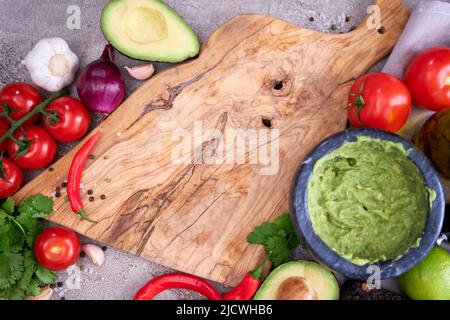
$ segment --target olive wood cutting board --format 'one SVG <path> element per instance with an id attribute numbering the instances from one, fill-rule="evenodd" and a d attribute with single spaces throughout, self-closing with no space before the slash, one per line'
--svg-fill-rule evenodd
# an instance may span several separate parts
<path id="1" fill-rule="evenodd" d="M 49 219 L 54 222 L 69 227 L 86 236 L 172 268 L 230 285 L 236 284 L 243 274 L 257 266 L 263 260 L 264 252 L 261 246 L 247 244 L 246 237 L 254 227 L 289 210 L 290 190 L 293 179 L 302 160 L 323 139 L 345 128 L 346 122 L 346 102 L 348 90 L 353 81 L 391 51 L 409 16 L 407 8 L 398 0 L 378 0 L 377 4 L 381 10 L 382 29 L 368 28 L 376 17 L 370 16 L 354 31 L 344 34 L 326 34 L 308 30 L 272 17 L 251 14 L 237 16 L 218 29 L 203 46 L 198 58 L 164 71 L 146 82 L 136 91 L 93 132 L 100 131 L 102 137 L 93 152 L 95 158 L 88 160 L 82 179 L 82 196 L 89 218 L 99 221 L 96 225 L 82 220 L 72 212 L 64 188 L 55 200 L 55 210 Z M 233 161 L 219 164 L 201 160 L 203 154 L 218 154 L 232 129 L 255 130 L 267 133 L 268 140 L 249 147 Z M 66 180 L 71 160 L 81 144 L 21 189 L 15 196 L 16 200 L 38 193 L 49 195 Z M 180 139 L 175 139 L 179 128 L 195 136 L 194 126 L 201 126 L 204 132 L 202 140 L 190 143 L 192 149 L 183 161 L 173 161 L 173 152 L 180 149 Z M 267 162 L 253 160 L 271 150 L 272 170 Z M 94 201 L 89 201 L 88 189 L 93 191 Z M 217 129 L 209 134 L 207 129 Z M 274 160 L 279 159 L 278 168 Z"/>

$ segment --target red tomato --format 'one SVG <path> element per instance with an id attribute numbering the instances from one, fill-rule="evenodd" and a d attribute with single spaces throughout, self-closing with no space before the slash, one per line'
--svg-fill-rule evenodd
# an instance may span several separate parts
<path id="1" fill-rule="evenodd" d="M 446 47 L 434 47 L 421 52 L 414 57 L 405 71 L 404 79 L 406 84 L 410 91 L 414 104 L 433 111 L 438 111 L 450 107 L 450 48 Z"/>
<path id="2" fill-rule="evenodd" d="M 90 114 L 80 101 L 71 97 L 64 97 L 54 100 L 46 109 L 47 113 L 56 112 L 59 117 L 59 121 L 53 125 L 48 124 L 51 120 L 46 117 L 43 118 L 44 127 L 57 141 L 64 142 L 69 142 L 77 140 L 83 137 L 88 131 L 90 123 Z"/>
<path id="3" fill-rule="evenodd" d="M 42 98 L 38 91 L 33 87 L 25 83 L 16 82 L 18 83 L 11 83 L 3 87 L 0 91 L 0 105 L 5 104 L 9 105 L 13 109 L 17 111 L 11 113 L 12 119 L 16 121 L 22 118 L 42 102 Z M 27 125 L 35 123 L 40 119 L 40 114 L 36 114 L 24 123 Z M 11 123 L 4 117 L 3 118 L 7 123 Z M 0 112 L 4 110 L 0 107 Z"/>
<path id="4" fill-rule="evenodd" d="M 76 262 L 80 254 L 81 247 L 79 238 L 75 232 L 67 228 L 61 227 L 49 227 L 39 234 L 36 238 L 34 244 L 34 252 L 36 259 L 40 265 L 50 270 L 58 271 L 59 270 L 63 270 L 72 265 Z"/>
<path id="5" fill-rule="evenodd" d="M 57 152 L 57 146 L 55 141 L 46 130 L 38 126 L 26 126 L 24 130 L 26 138 L 31 141 L 28 152 L 16 159 L 16 154 L 19 149 L 19 146 L 11 140 L 8 143 L 8 153 L 16 162 L 19 166 L 26 170 L 35 170 L 43 168 L 51 164 L 55 157 Z M 23 136 L 21 130 L 16 130 L 13 135 L 17 140 L 22 140 Z"/>
<path id="6" fill-rule="evenodd" d="M 411 111 L 411 99 L 409 91 L 403 82 L 399 79 L 393 76 L 382 73 L 372 73 L 359 78 L 353 85 L 350 91 L 348 99 L 348 117 L 351 124 L 357 128 L 367 127 L 394 132 L 398 131 L 405 123 Z"/>
<path id="7" fill-rule="evenodd" d="M 10 128 L 1 118 L 0 121 L 0 137 L 4 135 Z M 4 151 L 7 149 L 8 139 L 4 139 L 0 144 L 0 152 L 3 151 Z"/>
<path id="8" fill-rule="evenodd" d="M 3 172 L 4 178 L 0 178 L 0 198 L 5 198 L 10 196 L 14 194 L 21 186 L 23 182 L 23 174 L 21 170 L 18 165 L 8 158 L 4 157 L 2 160 L 3 168 Z"/>

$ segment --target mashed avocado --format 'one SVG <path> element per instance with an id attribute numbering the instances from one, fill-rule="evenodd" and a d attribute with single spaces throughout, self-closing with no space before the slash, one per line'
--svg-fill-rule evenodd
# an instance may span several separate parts
<path id="1" fill-rule="evenodd" d="M 408 157 L 402 144 L 362 136 L 355 142 L 346 143 L 340 147 L 317 161 L 308 185 L 308 209 L 314 231 L 326 244 L 343 257 L 355 264 L 360 265 L 398 258 L 411 248 L 418 246 L 433 196 L 426 186 L 419 170 Z"/>

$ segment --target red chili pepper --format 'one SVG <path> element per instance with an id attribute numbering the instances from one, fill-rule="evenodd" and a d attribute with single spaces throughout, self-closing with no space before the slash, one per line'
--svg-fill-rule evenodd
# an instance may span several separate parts
<path id="1" fill-rule="evenodd" d="M 260 281 L 263 269 L 263 265 L 262 265 L 253 271 L 246 274 L 241 281 L 235 288 L 223 295 L 223 300 L 251 300 L 260 286 L 261 281 Z"/>
<path id="2" fill-rule="evenodd" d="M 210 300 L 222 300 L 222 296 L 218 293 L 216 289 L 209 284 L 206 280 L 193 275 L 178 273 L 172 273 L 170 274 L 160 275 L 150 281 L 136 293 L 134 300 L 150 300 L 163 291 L 170 289 L 185 289 L 197 292 Z"/>
<path id="3" fill-rule="evenodd" d="M 67 183 L 67 193 L 70 203 L 72 211 L 76 213 L 81 217 L 91 222 L 96 223 L 96 221 L 91 220 L 86 216 L 80 195 L 80 184 L 83 170 L 85 166 L 86 161 L 90 153 L 99 139 L 101 134 L 97 132 L 80 148 L 73 159 L 70 167 L 69 172 Z"/>

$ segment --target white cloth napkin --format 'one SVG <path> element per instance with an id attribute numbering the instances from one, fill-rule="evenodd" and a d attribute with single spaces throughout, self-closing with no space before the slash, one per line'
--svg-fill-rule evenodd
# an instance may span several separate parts
<path id="1" fill-rule="evenodd" d="M 388 59 L 382 71 L 396 76 L 403 79 L 404 69 L 415 54 L 427 48 L 438 46 L 450 46 L 450 3 L 438 1 L 421 1 L 412 10 L 410 18 L 394 49 Z M 413 107 L 412 113 L 407 123 L 398 133 L 409 140 L 420 127 L 423 123 L 433 112 L 428 111 L 417 107 Z"/>

